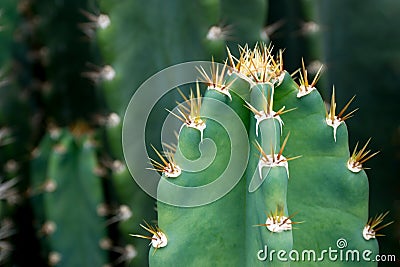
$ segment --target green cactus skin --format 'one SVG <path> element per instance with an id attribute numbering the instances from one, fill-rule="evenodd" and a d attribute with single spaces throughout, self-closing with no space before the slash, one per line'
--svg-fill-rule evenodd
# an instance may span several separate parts
<path id="1" fill-rule="evenodd" d="M 104 202 L 102 184 L 100 178 L 93 173 L 97 165 L 96 152 L 92 138 L 87 134 L 77 136 L 64 129 L 59 141 L 55 146 L 49 146 L 50 138 L 45 138 L 39 148 L 40 154 L 33 163 L 33 172 L 37 174 L 44 174 L 39 184 L 43 182 L 43 177 L 52 183 L 52 190 L 43 193 L 40 197 L 40 202 L 34 198 L 33 205 L 43 204 L 43 221 L 55 227 L 49 233 L 41 233 L 48 248 L 50 264 L 58 266 L 100 266 L 107 263 L 107 252 L 100 247 L 100 241 L 107 236 L 105 221 L 97 213 L 98 206 Z M 35 210 L 42 209 L 39 205 Z M 48 158 L 44 159 L 47 154 Z"/>

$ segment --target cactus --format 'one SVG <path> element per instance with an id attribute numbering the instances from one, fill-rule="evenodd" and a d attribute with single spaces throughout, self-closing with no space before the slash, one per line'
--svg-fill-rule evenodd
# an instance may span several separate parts
<path id="1" fill-rule="evenodd" d="M 208 88 L 201 103 L 198 88 L 196 97 L 191 92 L 188 107 L 179 109 L 174 115 L 184 121 L 179 134 L 176 152 L 157 153 L 162 162 L 152 161 L 162 175 L 157 192 L 158 226 L 142 225 L 152 235 L 133 234 L 133 236 L 151 239 L 149 258 L 150 266 L 196 266 L 217 263 L 222 266 L 283 266 L 296 265 L 319 266 L 321 261 L 324 265 L 339 266 L 330 257 L 323 257 L 329 248 L 348 250 L 371 251 L 370 258 L 378 254 L 378 244 L 375 238 L 385 215 L 368 220 L 368 181 L 363 164 L 375 154 L 366 149 L 368 143 L 358 151 L 356 146 L 351 156 L 349 151 L 347 128 L 344 121 L 352 116 L 354 110 L 346 113 L 353 98 L 337 113 L 334 91 L 332 96 L 330 109 L 326 109 L 319 93 L 314 86 L 318 76 L 311 83 L 307 80 L 307 70 L 303 67 L 298 85 L 283 68 L 282 50 L 275 58 L 267 45 L 259 45 L 252 50 L 246 47 L 241 49 L 240 59 L 236 58 L 229 53 L 230 75 L 225 75 L 227 65 L 223 66 L 220 73 L 213 63 L 211 76 L 201 67 L 200 72 Z M 197 196 L 176 190 L 171 184 L 192 188 L 206 185 L 219 179 L 232 162 L 241 170 L 247 170 L 230 192 L 214 200 L 212 186 L 208 192 L 210 201 L 200 206 L 193 205 Z M 191 160 L 210 157 L 209 152 L 198 153 L 204 139 L 213 139 L 216 146 L 215 158 L 210 165 L 200 171 L 191 171 L 184 159 Z M 347 262 L 344 256 L 340 256 L 340 265 L 376 266 L 376 262 L 356 261 Z M 248 132 L 245 141 L 233 138 L 231 134 L 241 130 L 242 135 Z M 250 150 L 249 157 L 229 158 L 229 155 L 245 154 L 249 144 Z M 302 251 L 314 250 L 310 258 L 302 261 Z M 281 261 L 275 253 L 284 250 L 285 261 Z M 293 249 L 301 254 L 289 254 Z M 223 131 L 216 121 L 226 127 Z M 183 257 L 176 258 L 179 253 L 183 253 Z M 225 111 L 228 106 L 232 112 Z"/>
<path id="2" fill-rule="evenodd" d="M 104 202 L 102 184 L 100 178 L 94 173 L 98 164 L 93 139 L 90 134 L 82 131 L 83 127 L 78 125 L 71 131 L 67 130 L 60 130 L 53 132 L 53 136 L 47 135 L 38 148 L 33 163 L 32 170 L 38 180 L 32 181 L 37 184 L 31 201 L 36 211 L 39 226 L 38 233 L 43 240 L 43 249 L 48 248 L 48 263 L 53 266 L 74 266 L 83 264 L 93 266 L 101 266 L 107 262 L 107 252 L 100 247 L 101 242 L 107 235 L 105 221 L 96 213 L 99 205 Z"/>

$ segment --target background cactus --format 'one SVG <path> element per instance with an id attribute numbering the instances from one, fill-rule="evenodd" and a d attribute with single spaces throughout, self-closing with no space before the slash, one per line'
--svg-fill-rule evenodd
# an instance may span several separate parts
<path id="1" fill-rule="evenodd" d="M 33 206 L 37 214 L 43 217 L 37 216 L 39 227 L 38 232 L 42 240 L 44 247 L 48 249 L 47 254 L 49 264 L 58 266 L 87 265 L 100 266 L 107 263 L 107 252 L 100 246 L 107 235 L 104 219 L 97 215 L 97 209 L 104 200 L 102 184 L 100 179 L 95 173 L 97 159 L 94 140 L 83 125 L 76 125 L 71 131 L 65 130 L 52 131 L 53 136 L 46 136 L 36 151 L 32 171 L 36 176 L 32 176 L 36 190 L 41 190 L 45 192 L 36 192 L 36 198 L 32 196 Z M 71 199 L 75 200 L 79 205 L 71 206 Z M 79 236 L 86 236 L 89 238 L 79 240 Z"/>
<path id="2" fill-rule="evenodd" d="M 0 263 L 9 266 L 45 266 L 67 258 L 79 263 L 77 258 L 65 256 L 92 248 L 97 261 L 115 266 L 148 266 L 147 241 L 129 237 L 130 233 L 144 233 L 139 225 L 144 218 L 151 226 L 155 224 L 156 210 L 155 201 L 146 195 L 132 180 L 123 158 L 121 143 L 121 125 L 126 106 L 135 89 L 151 75 L 170 65 L 192 60 L 210 60 L 212 55 L 218 63 L 226 59 L 226 44 L 238 58 L 237 44 L 253 46 L 258 41 L 272 41 L 277 48 L 287 48 L 283 54 L 286 69 L 293 71 L 297 68 L 303 55 L 310 77 L 320 68 L 311 62 L 318 60 L 324 63 L 329 83 L 336 82 L 338 102 L 343 104 L 357 92 L 357 105 L 364 109 L 371 94 L 377 100 L 375 88 L 385 93 L 382 99 L 396 99 L 397 38 L 385 39 L 393 29 L 381 25 L 395 25 L 396 2 L 387 1 L 376 8 L 376 4 L 335 3 L 308 1 L 277 1 L 253 0 L 248 2 L 203 0 L 191 2 L 183 1 L 142 1 L 131 0 L 118 3 L 105 0 L 67 1 L 5 0 L 0 3 L 0 140 L 0 193 L 1 247 L 13 248 L 9 257 Z M 363 143 L 372 135 L 371 146 L 381 150 L 382 154 L 370 163 L 371 214 L 378 214 L 388 209 L 396 211 L 395 192 L 388 199 L 386 184 L 399 185 L 395 180 L 397 123 L 393 105 L 377 104 L 374 114 L 380 114 L 377 123 L 387 130 L 377 132 L 361 111 L 358 120 L 351 120 L 350 149 L 359 140 Z M 60 233 L 73 233 L 73 225 L 67 224 L 69 212 L 58 214 L 51 200 L 57 196 L 66 209 L 77 206 L 71 199 L 67 189 L 58 187 L 54 192 L 50 192 L 53 184 L 48 182 L 51 166 L 58 166 L 57 155 L 58 141 L 71 140 L 65 151 L 65 161 L 83 170 L 92 170 L 87 173 L 94 185 L 86 197 L 95 201 L 75 211 L 87 211 L 86 216 L 73 215 L 77 221 L 94 226 L 79 241 L 90 240 L 90 245 L 81 250 L 68 251 L 70 239 L 59 242 Z M 238 96 L 251 103 L 248 86 L 245 81 L 238 79 L 231 86 L 233 101 L 224 100 L 239 116 L 247 130 L 254 121 Z M 349 77 L 347 73 L 376 73 L 364 55 L 378 50 L 374 66 L 383 66 L 378 86 L 367 79 L 362 85 L 365 90 L 359 91 L 359 84 L 366 79 Z M 163 98 L 150 117 L 151 121 L 160 125 L 168 114 L 163 107 L 172 109 L 181 97 L 176 91 Z M 393 234 L 395 227 L 391 225 L 381 232 L 388 235 L 380 240 L 380 253 L 394 254 L 398 249 L 398 243 Z M 150 158 L 159 160 L 157 154 L 151 149 L 150 143 L 159 149 L 159 131 L 155 130 L 146 136 Z M 291 131 L 284 154 L 290 156 L 305 155 L 296 152 L 295 134 Z M 290 129 L 284 126 L 282 135 L 274 140 L 276 152 Z M 76 177 L 70 181 L 75 191 L 83 191 L 82 179 Z M 198 209 L 199 213 L 222 209 L 227 200 L 221 199 L 214 208 Z M 78 173 L 66 167 L 65 171 L 55 171 L 54 177 L 63 181 L 63 175 Z M 319 31 L 304 32 L 306 22 L 316 21 Z M 322 80 L 322 94 L 326 100 L 331 93 L 326 80 Z M 354 53 L 342 59 L 344 39 Z M 288 179 L 288 215 L 293 215 L 290 209 L 291 198 L 289 194 L 295 188 Z M 281 108 L 280 95 L 276 90 L 274 110 Z M 73 131 L 78 124 L 86 125 L 84 133 L 80 135 Z M 292 219 L 295 223 L 306 219 L 301 211 Z M 169 207 L 158 203 L 161 219 Z M 207 98 L 220 99 L 219 93 L 207 91 Z M 244 208 L 227 216 L 227 220 L 246 212 Z M 52 232 L 52 224 L 45 224 L 53 219 L 61 232 Z M 362 23 L 367 15 L 371 31 L 364 29 Z M 295 110 L 281 116 L 289 120 L 297 114 Z M 333 13 L 342 15 L 340 21 L 330 20 Z M 184 214 L 185 210 L 173 207 L 171 213 Z M 271 171 L 268 177 L 283 176 L 279 171 Z M 181 152 L 196 154 L 189 145 Z M 290 166 L 301 165 L 301 158 L 290 162 Z M 202 117 L 214 110 L 202 107 Z M 81 153 L 87 153 L 87 161 L 78 161 Z M 207 133 L 212 139 L 219 131 L 216 125 L 215 131 Z M 182 135 L 178 143 L 182 146 L 188 141 Z M 396 214 L 391 212 L 384 221 L 391 221 Z M 250 141 L 250 154 L 258 151 Z M 246 191 L 248 186 L 241 183 L 238 190 Z M 259 226 L 248 229 L 262 231 L 266 227 Z M 159 225 L 168 225 L 167 220 L 160 219 Z M 165 252 L 160 248 L 154 255 L 158 255 Z M 181 232 L 192 229 L 181 226 Z M 262 145 L 261 139 L 249 131 Z M 358 72 L 354 72 L 353 63 L 357 65 Z M 363 42 L 367 38 L 378 42 Z M 48 253 L 59 249 L 59 254 Z M 293 237 L 301 234 L 294 230 Z M 268 215 L 260 214 L 264 221 Z M 294 242 L 295 247 L 303 244 Z M 383 51 L 390 51 L 381 57 Z M 348 153 L 349 148 L 341 148 Z M 303 223 L 298 228 L 307 226 Z"/>

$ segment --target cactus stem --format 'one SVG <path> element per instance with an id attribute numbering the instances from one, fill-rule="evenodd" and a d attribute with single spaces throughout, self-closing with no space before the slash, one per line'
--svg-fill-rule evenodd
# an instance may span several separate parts
<path id="1" fill-rule="evenodd" d="M 382 223 L 384 219 L 387 215 L 389 212 L 388 210 L 386 213 L 377 215 L 373 218 L 370 218 L 364 228 L 362 233 L 365 240 L 368 240 L 376 238 L 376 236 L 385 236 L 382 234 L 377 234 L 378 231 L 384 228 L 393 223 L 393 221 L 390 222 L 385 224 L 378 227 L 378 225 Z"/>
<path id="2" fill-rule="evenodd" d="M 202 77 L 201 76 L 201 81 L 207 84 L 209 90 L 215 90 L 225 95 L 231 100 L 233 100 L 229 91 L 229 87 L 235 82 L 235 79 L 231 81 L 227 84 L 226 83 L 225 75 L 227 70 L 227 63 L 225 62 L 224 66 L 221 71 L 220 73 L 219 70 L 219 66 L 214 63 L 214 59 L 212 58 L 211 72 L 211 76 L 210 77 L 201 65 L 199 69 L 197 66 L 196 68 L 200 73 Z"/>
<path id="3" fill-rule="evenodd" d="M 379 153 L 379 151 L 376 152 L 372 154 L 368 155 L 371 151 L 370 150 L 366 151 L 365 150 L 371 139 L 370 137 L 369 139 L 361 150 L 357 152 L 358 142 L 357 143 L 354 149 L 352 154 L 347 163 L 347 168 L 351 171 L 355 173 L 357 173 L 364 169 L 368 169 L 367 168 L 363 168 L 362 164 L 364 163 Z"/>
<path id="4" fill-rule="evenodd" d="M 326 112 L 326 122 L 329 126 L 333 127 L 334 133 L 334 139 L 336 143 L 336 134 L 338 126 L 343 122 L 353 116 L 354 112 L 355 112 L 359 109 L 357 108 L 350 112 L 345 115 L 344 114 L 347 109 L 352 102 L 354 100 L 355 96 L 352 97 L 339 113 L 338 115 L 335 115 L 336 111 L 335 92 L 335 88 L 333 86 L 333 88 L 330 107 L 329 112 L 329 114 L 327 109 Z"/>
<path id="5" fill-rule="evenodd" d="M 173 154 L 169 152 L 164 153 L 167 158 L 166 160 L 159 151 L 152 145 L 151 146 L 156 153 L 159 158 L 161 159 L 162 163 L 157 162 L 157 161 L 150 158 L 151 164 L 153 164 L 155 168 L 148 168 L 146 169 L 155 170 L 161 172 L 165 177 L 170 178 L 174 178 L 178 177 L 181 173 L 181 169 L 175 162 Z"/>
<path id="6" fill-rule="evenodd" d="M 154 253 L 155 253 L 157 249 L 167 246 L 168 242 L 166 235 L 163 232 L 160 228 L 156 226 L 156 227 L 151 226 L 145 221 L 146 226 L 140 224 L 141 227 L 150 233 L 154 235 L 150 236 L 146 236 L 134 234 L 130 234 L 131 236 L 151 240 L 151 244 L 155 249 Z"/>
<path id="7" fill-rule="evenodd" d="M 321 65 L 314 78 L 310 85 L 308 81 L 308 75 L 307 70 L 304 63 L 304 59 L 302 57 L 302 70 L 300 73 L 300 83 L 298 86 L 299 91 L 297 95 L 298 98 L 300 98 L 308 94 L 313 90 L 317 90 L 315 86 L 318 81 L 320 77 L 321 72 L 323 68 L 323 65 Z"/>

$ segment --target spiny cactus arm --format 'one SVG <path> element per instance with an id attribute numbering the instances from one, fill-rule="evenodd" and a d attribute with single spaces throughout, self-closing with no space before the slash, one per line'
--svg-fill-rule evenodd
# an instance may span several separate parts
<path id="1" fill-rule="evenodd" d="M 55 229 L 48 237 L 48 241 L 52 257 L 58 259 L 57 266 L 77 266 L 83 264 L 89 266 L 100 266 L 107 263 L 107 252 L 100 247 L 100 241 L 106 237 L 106 227 L 105 222 L 97 213 L 97 208 L 100 203 L 104 203 L 101 182 L 101 180 L 94 173 L 97 164 L 95 148 L 90 137 L 86 136 L 76 137 L 68 132 L 62 139 L 58 145 L 58 149 L 52 152 L 50 156 L 47 175 L 54 181 L 57 186 L 53 192 L 46 193 L 43 198 L 44 202 L 46 217 L 46 221 L 53 222 Z"/>
<path id="2" fill-rule="evenodd" d="M 247 104 L 248 108 L 252 111 L 250 124 L 249 139 L 252 144 L 250 158 L 246 175 L 247 184 L 246 205 L 246 266 L 263 266 L 267 263 L 261 260 L 263 257 L 268 258 L 268 251 L 262 252 L 259 256 L 258 252 L 267 246 L 269 250 L 279 250 L 281 249 L 289 251 L 292 247 L 292 237 L 291 230 L 282 230 L 278 227 L 285 219 L 282 218 L 289 218 L 287 207 L 287 194 L 288 174 L 286 166 L 287 162 L 283 164 L 278 163 L 278 154 L 280 154 L 279 161 L 285 159 L 280 151 L 280 140 L 283 124 L 279 115 L 272 110 L 273 88 L 273 84 L 269 83 L 261 83 L 252 87 L 251 92 L 251 102 Z M 284 266 L 289 263 L 269 260 L 268 264 L 277 264 L 273 266 Z M 288 224 L 284 223 L 281 225 L 292 227 L 288 220 Z"/>
<path id="3" fill-rule="evenodd" d="M 197 266 L 211 262 L 221 266 L 242 265 L 245 259 L 244 248 L 244 223 L 245 179 L 240 179 L 233 189 L 217 200 L 205 205 L 196 207 L 178 207 L 166 204 L 159 201 L 157 206 L 158 214 L 158 225 L 166 235 L 168 239 L 168 245 L 154 252 L 154 247 L 150 251 L 149 256 L 150 266 L 172 266 L 176 264 L 180 266 Z M 194 188 L 203 185 L 209 184 L 220 178 L 225 170 L 234 150 L 243 146 L 242 152 L 246 151 L 247 139 L 242 140 L 244 144 L 237 143 L 238 139 L 229 135 L 233 132 L 232 127 L 222 128 L 228 125 L 238 125 L 242 130 L 234 128 L 245 137 L 246 131 L 240 119 L 234 111 L 227 112 L 229 106 L 236 107 L 246 112 L 245 106 L 231 103 L 238 101 L 243 101 L 237 96 L 232 94 L 232 100 L 225 94 L 213 89 L 208 89 L 202 103 L 201 110 L 201 118 L 205 120 L 204 138 L 202 142 L 200 130 L 192 127 L 183 126 L 179 135 L 179 149 L 183 156 L 190 160 L 195 160 L 200 157 L 206 160 L 211 160 L 211 164 L 204 170 L 193 172 L 182 167 L 182 173 L 177 177 L 173 178 L 163 177 L 160 182 L 158 189 L 158 196 L 163 198 L 163 194 L 170 194 L 176 201 L 181 197 L 196 197 L 187 195 L 176 195 L 168 189 L 167 183 Z M 213 155 L 212 151 L 204 151 L 200 154 L 204 142 L 208 142 L 208 137 L 215 143 L 217 154 Z M 184 257 L 177 260 L 176 256 L 183 248 L 189 246 L 196 249 L 186 251 Z M 213 194 L 217 187 L 213 186 L 204 196 L 206 200 Z M 176 162 L 179 166 L 183 157 L 176 155 Z"/>
<path id="4" fill-rule="evenodd" d="M 287 73 L 282 84 L 276 88 L 276 95 L 275 102 L 277 106 L 285 104 L 289 108 L 296 107 L 295 111 L 288 113 L 285 117 L 284 135 L 290 131 L 291 137 L 287 144 L 286 153 L 290 155 L 299 154 L 303 156 L 289 165 L 289 171 L 292 177 L 289 181 L 288 192 L 288 204 L 289 212 L 298 212 L 297 220 L 305 222 L 293 233 L 294 244 L 293 248 L 300 251 L 304 249 L 314 249 L 318 255 L 324 248 L 336 247 L 336 241 L 342 238 L 346 239 L 348 243 L 347 249 L 356 249 L 360 251 L 368 249 L 376 254 L 378 249 L 376 240 L 366 241 L 361 235 L 368 218 L 368 180 L 365 172 L 354 173 L 346 167 L 349 159 L 348 136 L 346 124 L 342 123 L 337 127 L 337 136 L 335 141 L 332 135 L 332 128 L 327 124 L 324 104 L 317 90 L 312 90 L 304 96 L 298 97 L 298 86 Z M 362 266 L 375 266 L 375 263 L 362 261 L 358 263 L 352 263 Z M 338 266 L 328 260 L 324 257 L 324 264 L 331 264 L 331 266 Z M 304 187 L 308 193 L 304 195 Z"/>

